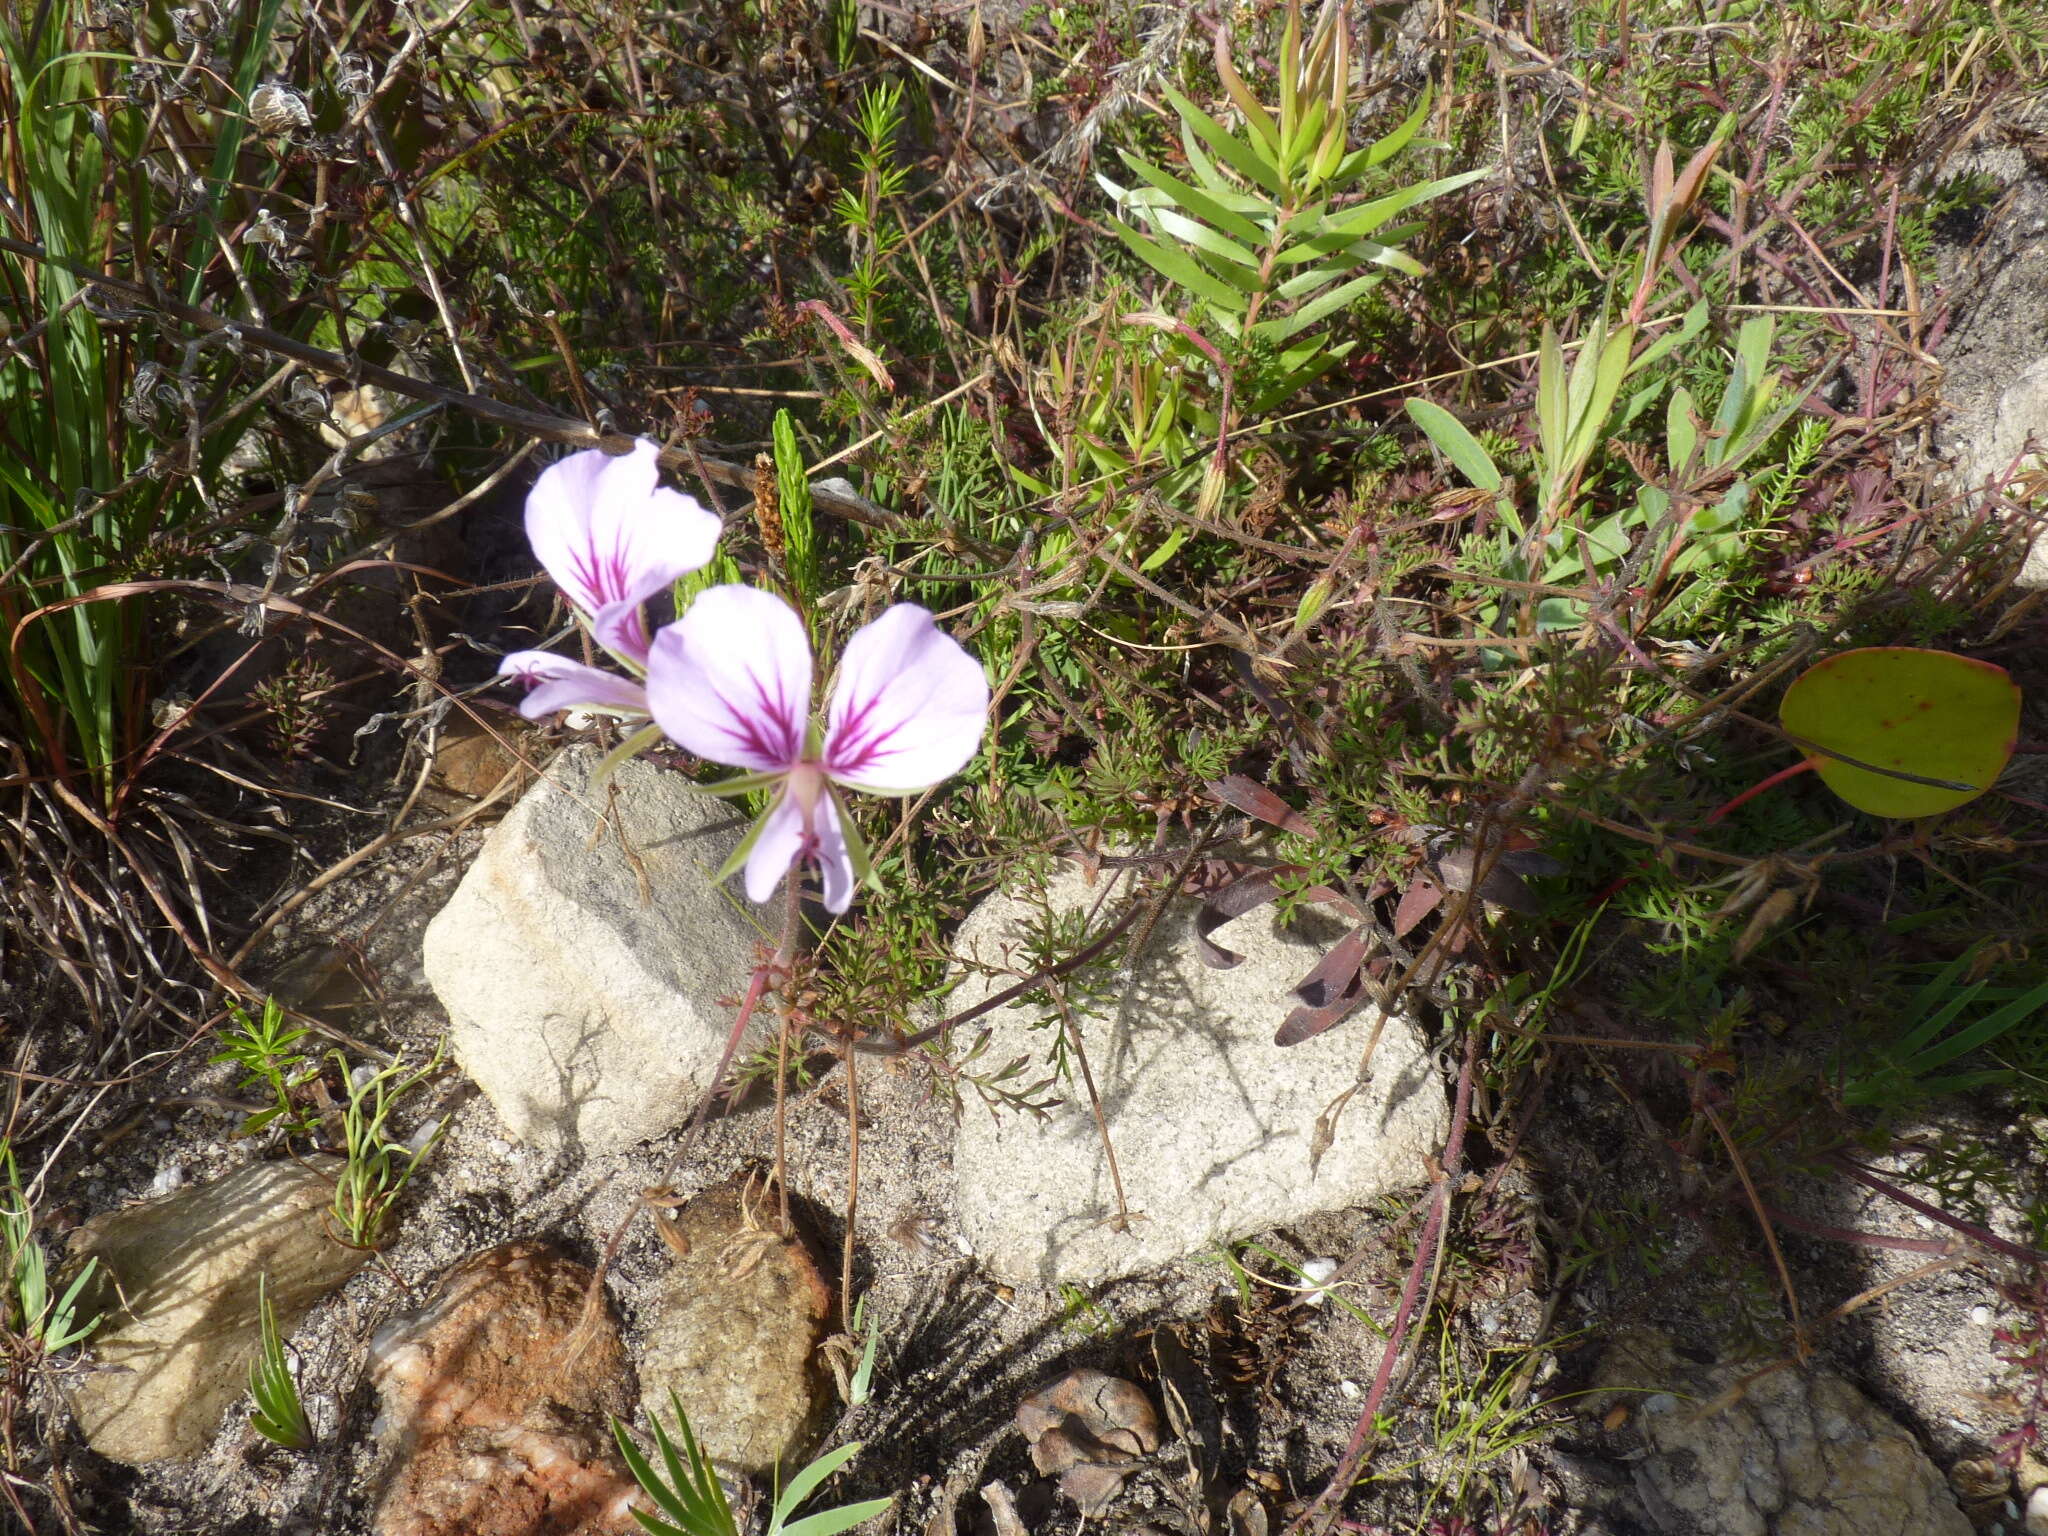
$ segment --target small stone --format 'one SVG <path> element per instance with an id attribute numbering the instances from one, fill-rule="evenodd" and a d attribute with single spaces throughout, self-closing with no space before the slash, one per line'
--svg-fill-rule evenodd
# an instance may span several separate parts
<path id="1" fill-rule="evenodd" d="M 1979 1304 L 1971 1308 L 1968 1315 L 1972 1324 L 1981 1327 L 1989 1327 L 1995 1318 L 1992 1310 L 1988 1305 Z"/>
<path id="2" fill-rule="evenodd" d="M 1338 1387 L 1341 1395 L 1348 1400 L 1357 1400 L 1363 1395 L 1363 1389 L 1357 1381 L 1347 1378 L 1339 1380 Z"/>
<path id="3" fill-rule="evenodd" d="M 603 787 L 591 787 L 596 749 L 568 749 L 493 831 L 457 891 L 424 932 L 423 959 L 427 978 L 449 1013 L 453 1054 L 518 1140 L 552 1145 L 572 1141 L 588 1152 L 615 1151 L 676 1128 L 692 1114 L 725 1048 L 732 1014 L 720 1001 L 743 989 L 753 964 L 757 933 L 731 896 L 712 881 L 744 830 L 727 805 L 647 762 L 626 761 Z"/>
<path id="4" fill-rule="evenodd" d="M 628 1512 L 638 1488 L 613 1448 L 608 1419 L 630 1413 L 633 1397 L 630 1363 L 608 1308 L 580 1333 L 592 1272 L 538 1243 L 514 1242 L 481 1253 L 450 1270 L 427 1308 L 383 1324 L 369 1344 L 369 1373 L 383 1398 L 376 1431 L 391 1459 L 378 1492 L 373 1528 L 379 1536 L 625 1536 L 639 1529 Z"/>
<path id="5" fill-rule="evenodd" d="M 2028 1498 L 2025 1514 L 2025 1529 L 2029 1536 L 2048 1536 L 2048 1486 L 2035 1488 Z"/>
<path id="6" fill-rule="evenodd" d="M 474 801 L 488 796 L 509 778 L 521 788 L 533 778 L 524 761 L 540 761 L 538 738 L 531 728 L 507 717 L 491 716 L 489 728 L 465 714 L 452 711 L 441 727 L 436 743 L 431 777 L 434 785 L 463 800 Z"/>
<path id="7" fill-rule="evenodd" d="M 1181 902 L 1164 915 L 1122 994 L 1081 1029 L 1132 1219 L 1122 1230 L 1101 1131 L 1077 1069 L 1047 1117 L 971 1104 L 959 1120 L 954 1159 L 958 1223 L 993 1276 L 1012 1283 L 1085 1285 L 1148 1270 L 1218 1245 L 1421 1183 L 1448 1127 L 1443 1088 L 1412 1022 L 1390 1017 L 1370 1063 L 1371 1078 L 1336 1119 L 1334 1141 L 1315 1162 L 1310 1154 L 1322 1110 L 1354 1081 L 1364 1043 L 1378 1015 L 1369 1007 L 1340 1026 L 1292 1047 L 1274 1045 L 1274 1032 L 1298 1001 L 1292 990 L 1320 960 L 1329 942 L 1277 929 L 1269 911 L 1254 912 L 1218 929 L 1217 940 L 1246 957 L 1234 969 L 1210 969 L 1198 958 L 1189 933 L 1193 904 Z M 1037 904 L 1000 894 L 977 906 L 956 935 L 957 953 L 980 964 L 942 1006 L 950 1013 L 1013 983 L 1020 939 L 1043 920 Z M 982 1059 L 994 1067 L 1024 1056 L 1043 1062 L 1054 1038 L 1044 1008 L 1011 1004 L 976 1022 L 993 1036 Z M 1053 913 L 1083 912 L 1100 893 L 1070 868 L 1050 880 L 1044 905 Z"/>
<path id="8" fill-rule="evenodd" d="M 82 1317 L 105 1314 L 89 1345 L 97 1367 L 71 1391 L 74 1414 L 94 1451 L 132 1465 L 197 1455 L 208 1446 L 229 1403 L 246 1391 L 249 1368 L 260 1348 L 259 1281 L 264 1276 L 281 1333 L 290 1334 L 314 1303 L 347 1280 L 370 1256 L 333 1238 L 328 1218 L 337 1159 L 316 1157 L 305 1166 L 282 1162 L 257 1164 L 154 1201 L 105 1214 L 85 1223 L 72 1240 L 65 1268 L 68 1278 L 90 1257 L 98 1264 L 79 1309 Z"/>
<path id="9" fill-rule="evenodd" d="M 641 1354 L 642 1408 L 648 1419 L 672 1425 L 671 1390 L 679 1400 L 702 1446 L 715 1461 L 745 1474 L 790 1474 L 817 1429 L 826 1385 L 814 1362 L 833 1295 L 800 1235 L 781 1233 L 774 1194 L 753 1181 L 732 1181 L 705 1191 L 668 1216 L 664 1237 L 675 1256 L 671 1270 L 647 1316 Z"/>
<path id="10" fill-rule="evenodd" d="M 1306 1305 L 1319 1308 L 1325 1305 L 1329 1298 L 1328 1283 L 1341 1267 L 1339 1261 L 1333 1258 L 1312 1258 L 1302 1263 L 1301 1272 L 1303 1285 L 1309 1288 L 1304 1300 Z"/>

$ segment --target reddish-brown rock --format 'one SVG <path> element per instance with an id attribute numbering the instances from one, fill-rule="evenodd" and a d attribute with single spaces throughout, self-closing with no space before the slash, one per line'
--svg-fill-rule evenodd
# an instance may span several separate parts
<path id="1" fill-rule="evenodd" d="M 576 1336 L 592 1272 L 540 1244 L 510 1243 L 473 1257 L 449 1272 L 435 1301 L 422 1311 L 386 1324 L 371 1342 L 370 1371 L 383 1399 L 378 1430 L 392 1456 L 373 1519 L 377 1536 L 625 1536 L 638 1530 L 627 1509 L 638 1489 L 612 1446 L 608 1416 L 630 1414 L 635 1397 L 630 1364 L 608 1308 L 584 1336 Z"/>

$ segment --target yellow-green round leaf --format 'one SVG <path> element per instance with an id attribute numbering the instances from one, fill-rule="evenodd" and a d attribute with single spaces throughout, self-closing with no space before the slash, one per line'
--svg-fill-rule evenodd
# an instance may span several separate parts
<path id="1" fill-rule="evenodd" d="M 1991 787 L 2015 747 L 2021 692 L 2001 667 L 1946 652 L 1900 646 L 1851 650 L 1814 665 L 1792 684 L 1781 705 L 1780 723 L 1796 744 L 1841 755 L 1810 752 L 1822 781 L 1851 806 L 1875 815 L 1904 819 L 1941 813 L 1967 803 Z M 1841 759 L 1969 787 L 1947 789 L 1856 767 Z"/>

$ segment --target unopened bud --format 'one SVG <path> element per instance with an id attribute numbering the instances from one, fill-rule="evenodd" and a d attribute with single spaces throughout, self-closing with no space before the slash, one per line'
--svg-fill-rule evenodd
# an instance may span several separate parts
<path id="1" fill-rule="evenodd" d="M 1220 450 L 1210 458 L 1204 470 L 1196 510 L 1200 517 L 1213 518 L 1222 504 L 1227 478 L 1227 455 Z"/>

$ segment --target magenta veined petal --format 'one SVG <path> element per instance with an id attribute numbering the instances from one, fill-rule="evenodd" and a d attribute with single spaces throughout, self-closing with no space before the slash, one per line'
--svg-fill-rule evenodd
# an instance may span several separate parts
<path id="1" fill-rule="evenodd" d="M 797 878 L 796 867 L 807 858 L 816 863 L 821 873 L 825 906 L 834 914 L 845 912 L 851 904 L 856 884 L 855 872 L 840 823 L 838 810 L 829 794 L 821 795 L 813 808 L 810 827 L 806 829 L 796 795 L 784 790 L 766 815 L 747 857 L 744 874 L 745 888 L 750 901 L 766 903 L 782 877 Z"/>
<path id="2" fill-rule="evenodd" d="M 759 772 L 783 772 L 801 761 L 807 733 L 812 684 L 812 660 L 802 621 L 786 603 L 771 594 L 741 585 L 720 585 L 699 593 L 681 619 L 660 629 L 649 651 L 647 693 L 654 718 L 675 743 L 708 761 Z"/>
<path id="3" fill-rule="evenodd" d="M 902 603 L 891 608 L 851 637 L 843 653 L 829 708 L 824 754 L 825 770 L 835 782 L 875 792 L 902 792 L 930 787 L 959 771 L 974 755 L 982 739 L 991 694 L 981 666 L 959 643 L 939 629 L 928 610 Z"/>
<path id="4" fill-rule="evenodd" d="M 779 881 L 802 854 L 805 840 L 802 813 L 792 794 L 780 792 L 764 818 L 747 858 L 744 871 L 744 884 L 748 898 L 755 903 L 765 903 L 773 894 Z"/>
<path id="5" fill-rule="evenodd" d="M 659 449 L 643 438 L 626 455 L 612 456 L 594 448 L 571 454 L 542 472 L 527 500 L 524 523 L 535 556 L 573 604 L 589 617 L 619 603 L 636 608 L 680 577 L 709 563 L 722 527 L 718 519 L 689 496 L 658 485 Z M 636 615 L 632 624 L 618 626 L 617 635 L 633 647 L 621 653 L 643 659 L 648 641 Z"/>
<path id="6" fill-rule="evenodd" d="M 563 709 L 585 709 L 627 717 L 643 717 L 649 713 L 646 691 L 632 680 L 582 664 L 550 652 L 526 651 L 507 654 L 501 661 L 499 676 L 518 678 L 532 689 L 518 706 L 523 717 L 536 721 Z"/>

